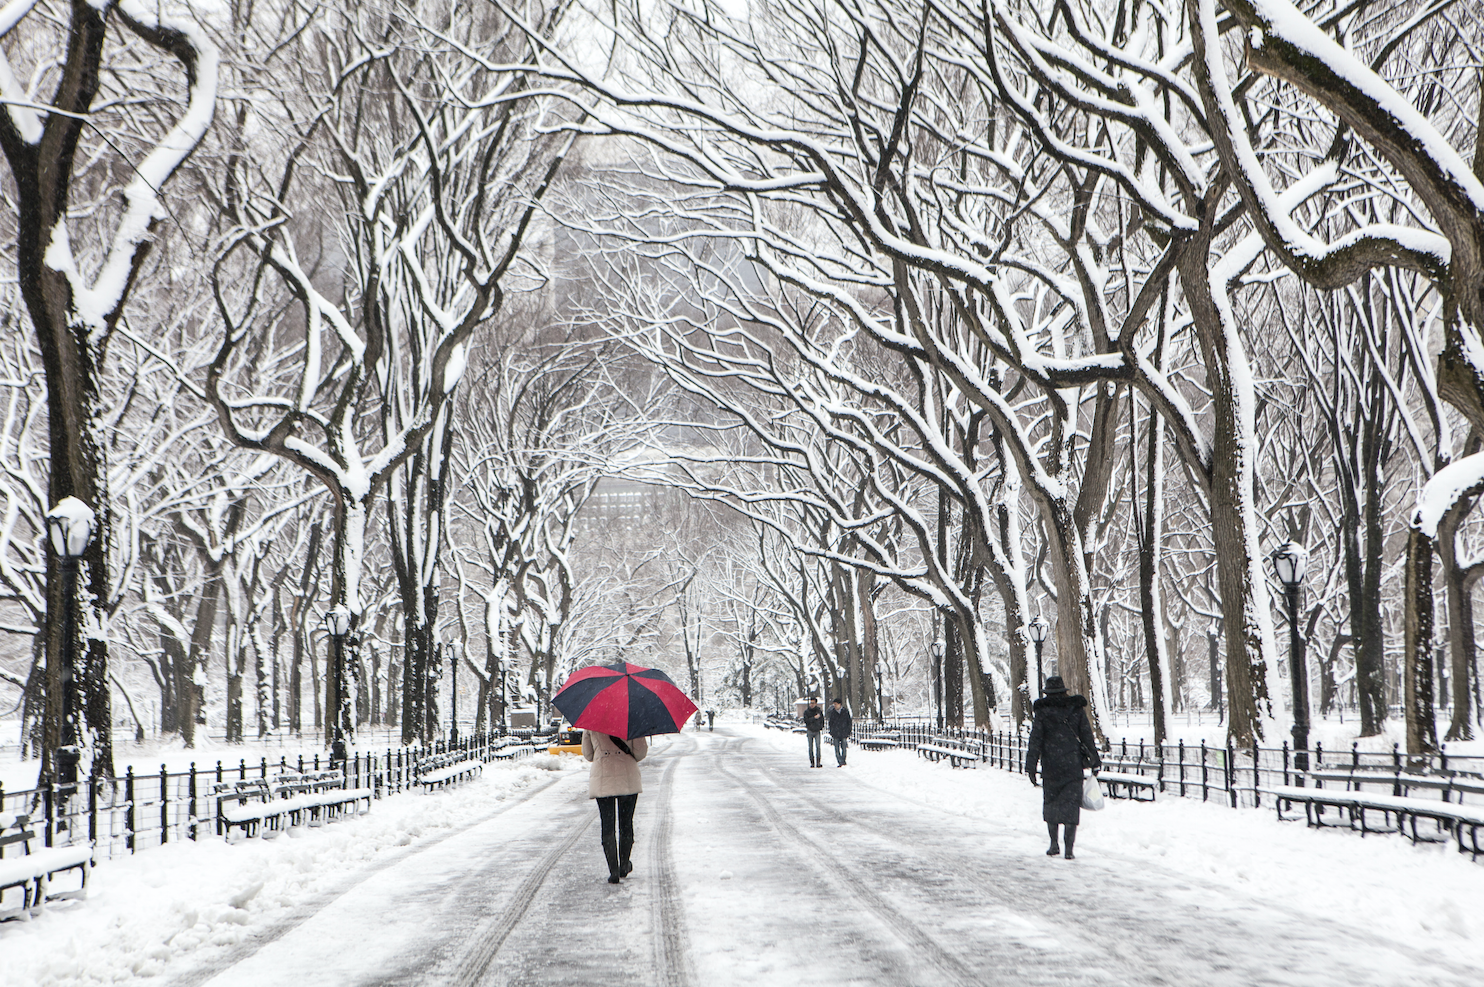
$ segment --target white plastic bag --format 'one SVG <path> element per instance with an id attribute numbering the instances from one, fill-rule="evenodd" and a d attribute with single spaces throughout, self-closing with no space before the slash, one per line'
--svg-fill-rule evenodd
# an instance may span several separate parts
<path id="1" fill-rule="evenodd" d="M 1094 811 L 1102 810 L 1105 806 L 1105 801 L 1096 775 L 1089 773 L 1084 778 L 1083 792 L 1081 803 L 1083 809 Z"/>

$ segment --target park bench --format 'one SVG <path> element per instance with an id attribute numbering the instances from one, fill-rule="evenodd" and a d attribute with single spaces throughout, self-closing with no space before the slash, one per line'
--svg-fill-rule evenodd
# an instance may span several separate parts
<path id="1" fill-rule="evenodd" d="M 491 753 L 491 758 L 498 760 L 512 760 L 533 752 L 535 748 L 528 744 L 511 744 L 497 749 Z"/>
<path id="2" fill-rule="evenodd" d="M 232 829 L 239 828 L 247 838 L 278 832 L 291 826 L 302 825 L 307 814 L 309 825 L 321 824 L 347 811 L 359 814 L 359 803 L 364 801 L 369 812 L 374 792 L 371 788 L 346 789 L 344 773 L 338 769 L 300 773 L 284 773 L 272 778 L 247 779 L 214 784 L 212 794 L 217 800 L 218 833 L 230 839 Z"/>
<path id="3" fill-rule="evenodd" d="M 918 744 L 916 748 L 919 755 L 935 763 L 946 758 L 953 768 L 976 766 L 983 758 L 982 751 L 968 745 L 949 746 L 951 742 L 940 741 L 933 743 Z"/>
<path id="4" fill-rule="evenodd" d="M 869 737 L 867 738 L 861 738 L 856 740 L 857 745 L 864 749 L 876 751 L 896 749 L 901 746 L 899 741 L 888 738 L 880 737 Z"/>
<path id="5" fill-rule="evenodd" d="M 337 769 L 297 773 L 285 772 L 271 779 L 270 786 L 274 798 L 283 803 L 280 811 L 294 825 L 299 825 L 305 813 L 309 815 L 309 826 L 349 811 L 360 814 L 360 803 L 365 801 L 365 810 L 369 813 L 375 792 L 372 788 L 347 788 L 344 773 Z"/>
<path id="6" fill-rule="evenodd" d="M 421 760 L 418 765 L 418 781 L 428 793 L 437 788 L 448 787 L 476 777 L 482 773 L 482 763 L 476 759 L 456 761 L 453 755 L 439 755 Z"/>
<path id="7" fill-rule="evenodd" d="M 1461 804 L 1466 795 L 1484 799 L 1484 779 L 1450 774 L 1416 774 L 1398 771 L 1382 771 L 1359 768 L 1321 768 L 1307 772 L 1307 777 L 1318 784 L 1343 782 L 1348 790 L 1361 791 L 1361 785 L 1390 786 L 1393 795 L 1408 797 L 1413 789 L 1439 792 L 1444 803 L 1454 801 L 1454 795 Z"/>
<path id="8" fill-rule="evenodd" d="M 1107 795 L 1111 798 L 1125 798 L 1138 801 L 1155 801 L 1158 789 L 1158 779 L 1131 773 L 1102 771 L 1098 775 L 1099 780 L 1106 786 Z"/>
<path id="9" fill-rule="evenodd" d="M 216 783 L 212 787 L 212 795 L 217 801 L 217 832 L 230 840 L 233 828 L 240 828 L 247 839 L 256 836 L 262 831 L 280 829 L 286 805 L 276 805 L 271 788 L 265 778 Z"/>
<path id="10" fill-rule="evenodd" d="M 0 814 L 0 897 L 5 891 L 17 888 L 23 889 L 21 907 L 0 911 L 0 919 L 19 917 L 27 918 L 41 911 L 48 901 L 85 897 L 89 871 L 93 862 L 93 851 L 90 844 L 32 849 L 31 842 L 37 838 L 28 815 Z M 78 888 L 59 892 L 50 891 L 50 883 L 56 874 L 78 869 L 81 883 Z M 6 856 L 7 847 L 21 846 L 20 855 Z"/>
<path id="11" fill-rule="evenodd" d="M 1479 828 L 1484 825 L 1484 808 L 1436 800 L 1312 787 L 1282 786 L 1259 786 L 1258 791 L 1273 797 L 1279 820 L 1284 818 L 1284 807 L 1299 803 L 1304 805 L 1306 824 L 1316 827 L 1327 825 L 1324 821 L 1325 809 L 1332 809 L 1345 820 L 1349 828 L 1358 828 L 1363 835 L 1371 833 L 1400 833 L 1415 842 L 1444 842 L 1418 831 L 1418 820 L 1433 821 L 1437 832 L 1448 833 L 1456 840 L 1459 852 L 1468 852 L 1476 859 L 1484 850 L 1479 841 Z M 1383 828 L 1375 828 L 1370 822 L 1380 813 Z"/>

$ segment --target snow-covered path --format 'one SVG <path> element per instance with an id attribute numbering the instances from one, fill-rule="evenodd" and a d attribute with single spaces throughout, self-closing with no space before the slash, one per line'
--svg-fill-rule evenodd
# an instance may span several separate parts
<path id="1" fill-rule="evenodd" d="M 708 985 L 1172 984 L 1176 985 L 1377 984 L 1476 985 L 1480 969 L 1366 922 L 1343 921 L 1262 899 L 1217 876 L 1197 876 L 1087 839 L 1074 863 L 1041 855 L 1036 822 L 932 807 L 899 787 L 889 765 L 914 768 L 918 762 L 859 753 L 845 770 L 807 768 L 801 740 L 723 729 L 661 740 L 645 765 L 646 791 L 639 801 L 634 875 L 619 887 L 608 886 L 583 772 L 564 772 L 468 826 L 356 875 L 200 968 L 163 978 L 173 987 L 315 984 Z M 1217 817 L 1251 816 L 1208 807 Z"/>

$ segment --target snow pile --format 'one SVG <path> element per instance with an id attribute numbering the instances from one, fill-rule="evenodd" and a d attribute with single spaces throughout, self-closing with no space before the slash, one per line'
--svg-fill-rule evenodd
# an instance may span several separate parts
<path id="1" fill-rule="evenodd" d="M 214 956 L 269 929 L 315 899 L 333 897 L 374 868 L 402 857 L 408 848 L 454 833 L 491 814 L 502 802 L 561 773 L 586 769 L 581 759 L 538 755 L 511 764 L 489 763 L 480 779 L 429 795 L 419 791 L 377 801 L 369 815 L 320 827 L 295 829 L 272 840 L 238 840 L 230 845 L 216 837 L 150 849 L 100 865 L 92 875 L 88 900 L 52 904 L 37 920 L 0 924 L 0 987 L 95 984 L 162 975 L 185 960 L 210 962 Z"/>

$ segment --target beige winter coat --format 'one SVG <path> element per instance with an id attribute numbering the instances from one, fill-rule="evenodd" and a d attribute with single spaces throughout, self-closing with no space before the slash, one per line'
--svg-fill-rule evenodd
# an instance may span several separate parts
<path id="1" fill-rule="evenodd" d="M 583 756 L 593 763 L 590 771 L 589 798 L 598 798 L 641 793 L 642 783 L 638 762 L 648 754 L 648 743 L 644 737 L 626 741 L 633 753 L 633 757 L 620 751 L 608 735 L 586 730 L 582 734 Z"/>

